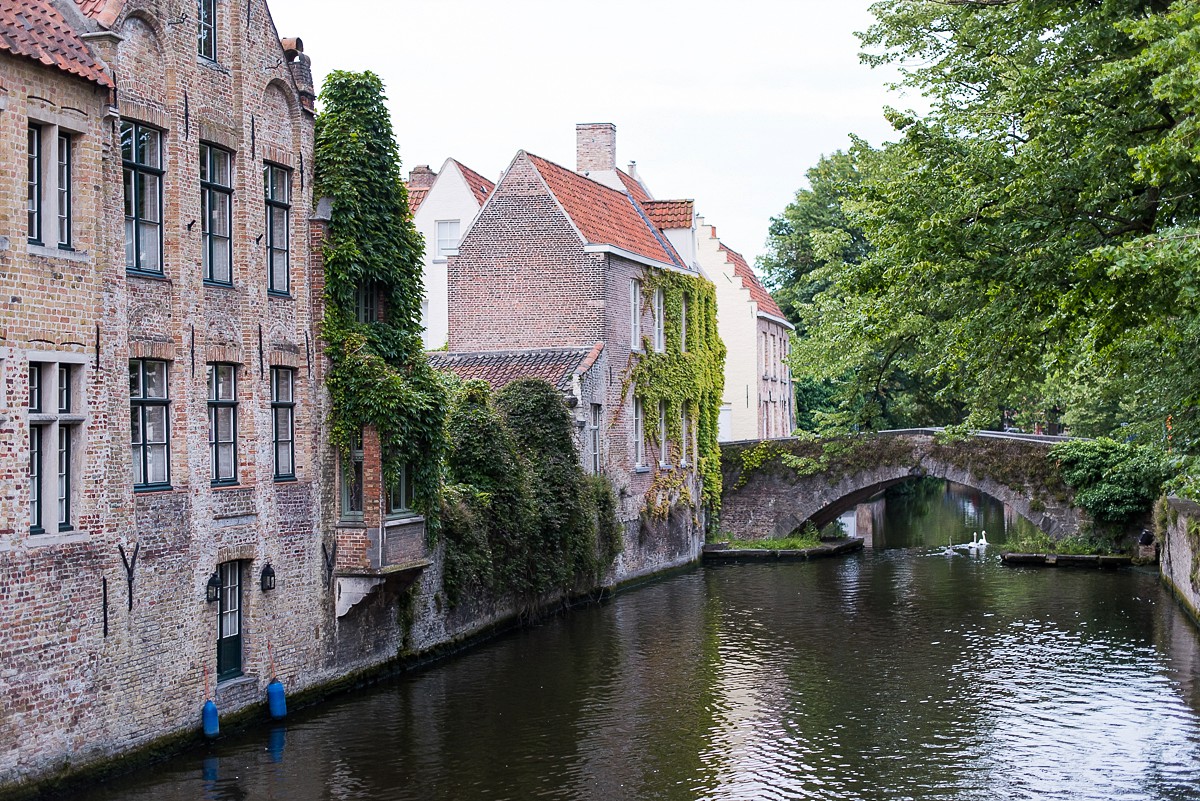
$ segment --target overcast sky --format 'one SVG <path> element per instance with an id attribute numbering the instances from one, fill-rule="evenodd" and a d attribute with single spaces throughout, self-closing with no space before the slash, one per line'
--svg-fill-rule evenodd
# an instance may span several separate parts
<path id="1" fill-rule="evenodd" d="M 329 69 L 373 70 L 384 80 L 405 174 L 419 163 L 437 168 L 450 156 L 494 180 L 521 148 L 573 169 L 576 122 L 613 122 L 617 127 L 617 164 L 636 161 L 639 173 L 656 198 L 691 198 L 725 243 L 752 260 L 763 251 L 770 217 L 781 212 L 821 154 L 848 147 L 851 132 L 878 144 L 893 136 L 880 111 L 885 104 L 908 108 L 921 102 L 919 97 L 896 95 L 884 86 L 894 75 L 859 64 L 857 32 L 870 25 L 869 0 L 731 0 L 573 2 L 569 0 L 336 0 L 270 0 L 280 36 L 300 36 L 312 61 L 318 89 Z"/>

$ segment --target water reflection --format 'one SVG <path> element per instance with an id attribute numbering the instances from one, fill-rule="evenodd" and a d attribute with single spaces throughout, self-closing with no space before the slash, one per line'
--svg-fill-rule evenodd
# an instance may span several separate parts
<path id="1" fill-rule="evenodd" d="M 293 714 L 288 725 L 241 734 L 81 797 L 88 801 L 230 799 L 342 800 L 589 799 L 1200 799 L 1200 639 L 1152 573 L 1005 568 L 994 557 L 945 559 L 931 556 L 950 524 L 1004 531 L 986 499 L 966 504 L 928 493 L 889 507 L 885 547 L 843 561 L 725 566 L 696 570 L 499 640 L 453 660 L 327 705 Z M 904 532 L 898 519 L 936 530 Z M 932 511 L 932 521 L 911 511 L 918 505 Z"/>

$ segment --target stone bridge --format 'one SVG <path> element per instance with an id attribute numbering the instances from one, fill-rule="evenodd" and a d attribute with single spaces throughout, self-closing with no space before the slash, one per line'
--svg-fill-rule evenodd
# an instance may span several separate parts
<path id="1" fill-rule="evenodd" d="M 1077 532 L 1083 515 L 1073 504 L 1073 493 L 1048 455 L 1050 446 L 1066 438 L 981 432 L 962 439 L 943 438 L 938 429 L 912 429 L 825 439 L 775 439 L 722 443 L 723 494 L 719 528 L 739 539 L 785 538 L 809 521 L 820 527 L 887 487 L 913 477 L 927 476 L 945 479 L 971 487 L 997 499 L 1056 539 Z"/>

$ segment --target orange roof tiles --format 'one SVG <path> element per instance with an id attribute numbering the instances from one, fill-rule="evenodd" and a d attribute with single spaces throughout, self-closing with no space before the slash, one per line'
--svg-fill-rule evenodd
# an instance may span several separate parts
<path id="1" fill-rule="evenodd" d="M 406 182 L 407 197 L 410 213 L 415 215 L 420 206 L 429 192 L 429 186 L 415 186 Z"/>
<path id="2" fill-rule="evenodd" d="M 592 367 L 602 346 L 598 343 L 593 347 L 464 353 L 431 352 L 427 355 L 430 365 L 436 369 L 451 372 L 466 380 L 479 379 L 486 381 L 495 390 L 521 378 L 542 378 L 561 391 L 570 391 L 573 375 L 585 373 Z"/>
<path id="3" fill-rule="evenodd" d="M 694 202 L 690 200 L 650 200 L 641 202 L 647 215 L 659 229 L 684 229 L 692 227 L 694 215 Z"/>
<path id="4" fill-rule="evenodd" d="M 631 197 L 540 157 L 526 154 L 588 244 L 607 244 L 657 262 L 668 264 L 681 264 L 674 251 L 653 226 Z"/>
<path id="5" fill-rule="evenodd" d="M 741 278 L 743 285 L 750 293 L 752 299 L 757 303 L 759 312 L 768 314 L 786 320 L 785 316 L 776 302 L 757 277 L 742 255 L 722 244 L 718 246 L 721 251 L 725 252 L 729 261 L 734 267 L 735 275 Z"/>
<path id="6" fill-rule="evenodd" d="M 84 15 L 93 19 L 105 27 L 111 27 L 123 10 L 124 0 L 74 0 L 76 4 Z"/>
<path id="7" fill-rule="evenodd" d="M 6 50 L 17 56 L 23 56 L 107 87 L 113 87 L 111 79 L 80 37 L 49 0 L 3 0 L 0 4 L 0 50 Z"/>
<path id="8" fill-rule="evenodd" d="M 631 195 L 640 203 L 644 203 L 651 200 L 653 200 L 639 181 L 618 168 L 616 171 L 627 192 Z"/>
<path id="9" fill-rule="evenodd" d="M 451 159 L 458 167 L 480 206 L 481 207 L 495 187 L 495 184 L 456 160 Z"/>

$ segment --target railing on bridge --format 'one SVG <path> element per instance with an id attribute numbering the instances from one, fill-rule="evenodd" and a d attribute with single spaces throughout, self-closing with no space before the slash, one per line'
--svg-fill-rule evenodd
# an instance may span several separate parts
<path id="1" fill-rule="evenodd" d="M 1047 443 L 1051 444 L 1088 438 L 1053 435 L 1029 434 L 1024 433 L 984 430 L 976 430 L 969 433 L 974 437 Z M 933 436 L 945 431 L 945 427 L 920 427 L 918 428 L 894 429 L 866 432 L 862 433 L 881 435 L 920 435 Z M 770 441 L 792 441 L 796 437 L 773 437 L 768 438 L 722 441 L 720 445 L 734 445 Z"/>

